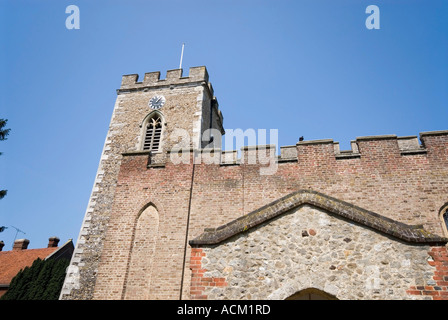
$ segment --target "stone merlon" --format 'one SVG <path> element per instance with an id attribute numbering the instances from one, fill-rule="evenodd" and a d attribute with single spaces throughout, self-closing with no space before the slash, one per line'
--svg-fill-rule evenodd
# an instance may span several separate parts
<path id="1" fill-rule="evenodd" d="M 120 89 L 117 90 L 117 93 L 130 92 L 130 91 L 141 90 L 152 88 L 157 88 L 192 84 L 201 83 L 207 87 L 212 97 L 214 90 L 209 80 L 209 76 L 205 66 L 190 67 L 188 77 L 183 76 L 183 69 L 175 69 L 167 71 L 165 79 L 160 79 L 160 71 L 145 73 L 143 81 L 139 81 L 139 75 L 135 74 L 123 75 Z"/>
<path id="2" fill-rule="evenodd" d="M 342 161 L 352 159 L 359 161 L 363 159 L 369 162 L 376 162 L 380 163 L 388 159 L 396 159 L 383 168 L 396 166 L 400 158 L 404 158 L 399 165 L 403 168 L 410 164 L 408 160 L 414 157 L 423 157 L 427 163 L 436 163 L 445 166 L 448 160 L 448 130 L 420 133 L 421 145 L 417 136 L 408 136 L 398 137 L 394 135 L 387 135 L 358 137 L 350 142 L 351 150 L 340 150 L 339 142 L 335 142 L 331 139 L 300 141 L 296 145 L 280 146 L 280 155 L 275 155 L 276 145 L 267 145 L 247 146 L 241 147 L 241 158 L 238 158 L 238 150 L 221 150 L 216 148 L 212 150 L 217 155 L 213 164 L 219 164 L 223 165 L 234 164 L 238 165 L 247 162 L 247 158 L 252 155 L 255 160 L 249 164 L 258 164 L 259 158 L 271 157 L 279 163 L 290 162 L 297 162 L 302 165 L 312 167 L 331 163 L 335 161 Z M 135 156 L 142 155 L 146 156 L 150 153 L 140 150 L 134 151 L 128 150 L 122 156 Z M 167 151 L 171 153 L 176 152 L 191 153 L 196 150 L 187 148 Z M 211 150 L 201 149 L 199 153 L 207 153 Z"/>

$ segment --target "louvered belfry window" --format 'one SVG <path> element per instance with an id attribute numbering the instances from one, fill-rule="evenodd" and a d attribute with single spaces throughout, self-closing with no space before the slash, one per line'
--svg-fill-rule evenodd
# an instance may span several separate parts
<path id="1" fill-rule="evenodd" d="M 149 119 L 146 129 L 145 138 L 143 149 L 143 150 L 158 151 L 160 145 L 162 126 L 162 121 L 160 116 L 156 115 L 155 116 Z"/>

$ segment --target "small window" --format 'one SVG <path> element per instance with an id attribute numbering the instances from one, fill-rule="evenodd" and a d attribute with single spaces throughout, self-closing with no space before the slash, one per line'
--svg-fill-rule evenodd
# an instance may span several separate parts
<path id="1" fill-rule="evenodd" d="M 156 151 L 160 150 L 159 149 L 161 137 L 162 127 L 162 121 L 161 117 L 157 114 L 148 120 L 146 128 L 145 137 L 143 148 L 143 150 Z"/>

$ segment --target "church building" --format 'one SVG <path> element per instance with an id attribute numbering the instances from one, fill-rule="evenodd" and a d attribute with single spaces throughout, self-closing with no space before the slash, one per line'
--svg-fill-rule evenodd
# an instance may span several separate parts
<path id="1" fill-rule="evenodd" d="M 278 156 L 275 145 L 247 145 L 238 150 L 222 150 L 221 139 L 225 134 L 223 119 L 206 67 L 191 67 L 186 77 L 181 69 L 170 70 L 161 78 L 160 72 L 146 73 L 141 81 L 136 74 L 124 75 L 117 96 L 94 184 L 61 294 L 60 299 L 138 300 L 142 299 L 207 300 L 364 299 L 448 299 L 448 131 L 423 132 L 416 136 L 383 135 L 358 137 L 351 141 L 351 150 L 340 150 L 339 143 L 330 139 L 302 140 L 291 146 L 280 146 Z"/>

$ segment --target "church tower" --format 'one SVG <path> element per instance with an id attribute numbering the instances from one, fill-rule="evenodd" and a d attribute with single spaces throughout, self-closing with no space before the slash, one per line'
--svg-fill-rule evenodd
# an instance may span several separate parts
<path id="1" fill-rule="evenodd" d="M 142 199 L 142 208 L 132 208 L 132 216 L 125 222 L 116 221 L 115 215 L 123 215 L 123 212 L 114 212 L 120 169 L 123 159 L 136 155 L 140 159 L 144 158 L 147 163 L 146 169 L 164 167 L 171 151 L 179 148 L 195 150 L 215 145 L 211 133 L 214 129 L 223 134 L 223 120 L 205 66 L 190 68 L 188 76 L 183 76 L 181 69 L 167 71 L 165 80 L 160 78 L 160 72 L 151 72 L 144 75 L 143 81 L 139 81 L 137 74 L 124 75 L 120 87 L 117 91 L 117 98 L 90 199 L 75 250 L 61 294 L 61 299 L 74 299 L 111 298 L 115 299 L 158 298 L 154 293 L 148 297 L 149 288 L 145 296 L 139 297 L 138 277 L 143 275 L 133 274 L 133 269 L 142 269 L 134 263 L 141 263 L 138 254 L 132 257 L 132 250 L 143 252 L 147 257 L 155 247 L 147 237 L 155 237 L 138 229 L 157 228 L 156 224 L 161 222 L 160 213 L 161 208 L 155 205 L 156 199 L 149 197 Z M 99 267 L 100 263 L 107 266 L 108 257 L 114 260 L 113 269 L 123 267 L 123 272 L 114 273 L 114 278 L 123 281 L 116 284 L 107 280 Z M 184 230 L 175 245 L 180 258 L 184 253 Z M 186 215 L 182 213 L 177 222 L 180 228 L 186 229 Z M 143 246 L 154 246 L 149 251 L 138 247 L 138 236 L 142 236 Z M 128 223 L 130 230 L 127 240 L 122 229 Z M 113 230 L 116 230 L 124 239 L 115 239 Z M 178 292 L 173 296 L 163 296 L 167 298 L 179 298 Z M 188 175 L 188 165 L 181 174 Z M 107 244 L 108 237 L 117 241 Z M 175 261 L 180 267 L 184 261 L 180 260 Z M 179 282 L 172 291 L 179 291 Z M 175 221 L 177 217 L 163 217 Z M 128 282 L 127 292 L 123 280 Z M 182 193 L 182 189 L 172 192 Z M 149 282 L 148 278 L 139 282 Z M 95 288 L 102 292 L 95 293 Z"/>
<path id="2" fill-rule="evenodd" d="M 138 75 L 134 74 L 123 76 L 121 88 L 117 90 L 118 96 L 117 101 L 119 109 L 129 107 L 135 121 L 140 121 L 139 127 L 141 130 L 138 135 L 133 137 L 135 146 L 127 151 L 151 151 L 155 154 L 163 154 L 175 147 L 192 148 L 197 149 L 209 144 L 209 129 L 217 129 L 223 133 L 222 116 L 218 108 L 217 100 L 213 95 L 213 89 L 208 79 L 208 74 L 205 67 L 192 67 L 187 78 L 182 76 L 182 69 L 171 70 L 167 72 L 166 79 L 160 80 L 160 72 L 146 73 L 142 82 L 138 82 Z M 120 110 L 116 112 L 126 112 Z"/>

